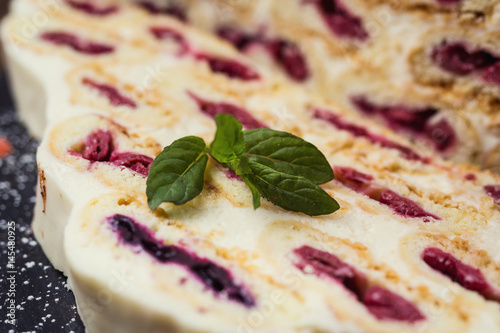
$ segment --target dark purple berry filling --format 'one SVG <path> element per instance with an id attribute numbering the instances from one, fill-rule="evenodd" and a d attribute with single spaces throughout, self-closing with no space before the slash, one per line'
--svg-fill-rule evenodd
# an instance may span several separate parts
<path id="1" fill-rule="evenodd" d="M 77 10 L 79 10 L 86 13 L 90 15 L 101 16 L 106 16 L 117 12 L 118 11 L 118 7 L 113 5 L 102 7 L 89 2 L 70 0 L 66 0 L 66 3 L 73 8 Z"/>
<path id="2" fill-rule="evenodd" d="M 485 69 L 482 74 L 482 78 L 485 82 L 493 84 L 500 85 L 500 61 Z"/>
<path id="3" fill-rule="evenodd" d="M 451 253 L 445 252 L 438 248 L 434 247 L 429 247 L 424 250 L 422 257 L 423 261 L 433 269 L 443 274 L 466 289 L 477 292 L 486 299 L 500 302 L 500 292 L 498 291 L 489 284 L 480 270 L 464 263 L 452 255 Z"/>
<path id="4" fill-rule="evenodd" d="M 82 153 L 83 158 L 93 162 L 102 161 L 108 161 L 112 151 L 113 147 L 112 140 L 112 136 L 110 132 L 98 129 L 89 134 L 85 140 L 85 147 Z"/>
<path id="5" fill-rule="evenodd" d="M 462 1 L 460 0 L 436 0 L 440 5 L 445 6 L 450 6 L 457 5 Z"/>
<path id="6" fill-rule="evenodd" d="M 226 269 L 220 266 L 208 259 L 199 257 L 195 254 L 191 253 L 180 247 L 173 245 L 165 245 L 164 242 L 155 238 L 153 233 L 145 227 L 139 224 L 132 219 L 126 216 L 117 214 L 107 219 L 113 230 L 118 234 L 121 241 L 132 246 L 139 246 L 144 251 L 161 263 L 166 264 L 176 264 L 186 269 L 217 296 L 223 295 L 229 299 L 248 307 L 252 307 L 256 304 L 254 299 L 250 293 L 244 286 L 236 284 L 230 272 Z"/>
<path id="7" fill-rule="evenodd" d="M 357 192 L 364 193 L 370 187 L 371 183 L 374 179 L 371 175 L 365 174 L 358 171 L 352 168 L 348 167 L 337 167 L 337 166 L 333 168 L 334 170 L 335 179 L 341 183 L 345 186 Z"/>
<path id="8" fill-rule="evenodd" d="M 259 34 L 252 34 L 246 33 L 241 30 L 234 27 L 224 26 L 217 29 L 217 34 L 222 38 L 234 45 L 238 50 L 243 51 L 251 45 L 259 45 L 265 48 L 273 58 L 287 73 L 293 80 L 300 82 L 305 81 L 310 75 L 309 69 L 305 57 L 299 47 L 294 43 L 290 41 L 278 38 L 266 38 Z"/>
<path id="9" fill-rule="evenodd" d="M 497 205 L 500 205 L 500 185 L 486 185 L 488 186 L 484 186 L 484 189 L 488 195 L 492 198 Z"/>
<path id="10" fill-rule="evenodd" d="M 265 43 L 264 39 L 261 35 L 247 33 L 242 30 L 232 26 L 223 26 L 218 28 L 216 32 L 218 36 L 235 46 L 238 50 L 243 51 L 250 45 L 254 43 Z"/>
<path id="11" fill-rule="evenodd" d="M 197 59 L 208 62 L 209 66 L 214 73 L 220 73 L 225 75 L 231 78 L 243 80 L 245 81 L 256 80 L 260 78 L 259 74 L 255 71 L 249 67 L 238 62 L 234 60 L 218 57 L 201 54 L 197 55 Z"/>
<path id="12" fill-rule="evenodd" d="M 85 54 L 92 55 L 96 55 L 107 54 L 113 52 L 115 48 L 112 46 L 100 43 L 84 40 L 73 34 L 65 32 L 46 32 L 41 35 L 41 39 L 45 41 L 56 45 L 67 46 L 78 52 Z"/>
<path id="13" fill-rule="evenodd" d="M 148 176 L 149 169 L 154 159 L 145 155 L 127 152 L 123 153 L 118 153 L 117 151 L 113 151 L 113 140 L 110 131 L 98 129 L 92 132 L 86 137 L 84 144 L 84 148 L 81 156 L 86 159 L 92 162 L 109 162 L 115 166 L 124 167 L 144 176 Z"/>
<path id="14" fill-rule="evenodd" d="M 436 150 L 441 152 L 445 152 L 451 149 L 456 146 L 457 141 L 457 137 L 455 131 L 449 123 L 444 118 L 435 123 L 428 123 L 426 127 L 425 132 L 426 136 L 431 140 Z"/>
<path id="15" fill-rule="evenodd" d="M 148 176 L 149 169 L 153 161 L 153 158 L 144 155 L 132 153 L 117 153 L 116 151 L 111 154 L 109 161 L 113 164 L 117 166 L 124 167 L 132 170 L 144 176 Z"/>
<path id="16" fill-rule="evenodd" d="M 381 320 L 387 320 L 406 321 L 412 323 L 425 319 L 425 317 L 414 304 L 387 289 L 377 286 L 372 286 L 366 293 L 363 300 L 364 305 L 368 308 L 369 312 L 377 318 Z"/>
<path id="17" fill-rule="evenodd" d="M 388 189 L 381 192 L 378 201 L 383 204 L 388 206 L 394 211 L 399 214 L 405 217 L 412 218 L 424 218 L 424 222 L 428 222 L 430 217 L 439 221 L 441 219 L 439 217 L 426 211 L 420 206 L 416 203 L 409 199 L 401 196 L 393 191 Z"/>
<path id="18" fill-rule="evenodd" d="M 477 180 L 477 176 L 475 174 L 471 173 L 467 173 L 464 177 L 465 179 L 469 181 L 473 181 Z"/>
<path id="19" fill-rule="evenodd" d="M 482 79 L 487 83 L 498 85 L 500 85 L 500 57 L 484 49 L 472 49 L 463 43 L 447 43 L 445 42 L 435 48 L 432 54 L 432 58 L 435 63 L 444 70 L 459 76 L 463 76 L 471 74 L 479 74 Z"/>
<path id="20" fill-rule="evenodd" d="M 425 163 L 429 163 L 431 159 L 423 157 L 411 149 L 382 137 L 371 133 L 363 127 L 353 124 L 343 119 L 339 116 L 328 111 L 315 109 L 314 113 L 314 117 L 329 123 L 337 128 L 337 129 L 349 132 L 356 137 L 363 137 L 372 142 L 386 148 L 394 149 L 400 152 L 403 157 L 409 160 L 418 161 Z"/>
<path id="21" fill-rule="evenodd" d="M 384 106 L 375 104 L 368 100 L 365 96 L 358 95 L 351 98 L 354 105 L 365 114 L 383 119 L 386 124 L 391 128 L 397 130 L 404 130 L 409 132 L 414 135 L 421 136 L 434 144 L 436 150 L 443 152 L 452 148 L 456 143 L 456 136 L 455 132 L 449 123 L 443 119 L 435 123 L 430 122 L 431 118 L 436 115 L 439 111 L 433 107 L 423 108 L 411 108 L 401 105 Z"/>
<path id="22" fill-rule="evenodd" d="M 294 253 L 302 260 L 295 266 L 306 273 L 306 267 L 310 267 L 317 276 L 327 276 L 343 286 L 354 295 L 359 302 L 365 305 L 369 312 L 379 319 L 384 320 L 389 320 L 404 321 L 412 323 L 416 321 L 425 319 L 422 313 L 411 303 L 400 296 L 380 286 L 369 286 L 366 276 L 355 268 L 344 262 L 334 255 L 330 253 L 313 248 L 309 246 L 303 246 L 294 250 Z"/>
<path id="23" fill-rule="evenodd" d="M 242 124 L 245 129 L 253 129 L 257 128 L 266 127 L 263 123 L 256 119 L 246 110 L 237 106 L 227 103 L 218 103 L 205 100 L 191 93 L 188 93 L 197 103 L 201 112 L 209 117 L 214 118 L 218 114 L 228 114 L 232 115 Z"/>
<path id="24" fill-rule="evenodd" d="M 98 83 L 93 80 L 89 78 L 83 78 L 82 83 L 97 90 L 99 93 L 107 98 L 113 106 L 126 106 L 136 109 L 137 105 L 133 100 L 121 94 L 116 88 L 109 85 L 105 84 Z"/>
<path id="25" fill-rule="evenodd" d="M 366 195 L 372 199 L 377 201 L 387 206 L 398 214 L 408 218 L 423 218 L 423 222 L 430 222 L 429 217 L 440 221 L 439 217 L 426 211 L 416 203 L 409 199 L 401 196 L 393 191 L 377 184 L 373 183 L 373 177 L 369 175 L 360 172 L 350 167 L 333 167 L 334 171 L 335 179 L 347 187 L 359 193 Z"/>
<path id="26" fill-rule="evenodd" d="M 178 5 L 172 4 L 166 7 L 161 7 L 157 6 L 154 2 L 148 1 L 139 1 L 137 4 L 146 10 L 151 14 L 158 15 L 168 15 L 174 17 L 183 22 L 187 21 L 186 13 L 184 9 Z"/>
<path id="27" fill-rule="evenodd" d="M 367 32 L 360 17 L 350 12 L 340 0 L 307 0 L 315 5 L 322 16 L 325 22 L 333 33 L 337 36 L 352 39 L 363 41 L 369 37 Z"/>
<path id="28" fill-rule="evenodd" d="M 394 105 L 390 106 L 382 105 L 377 105 L 370 101 L 365 96 L 359 95 L 351 97 L 351 100 L 356 107 L 365 114 L 372 116 L 379 116 L 383 118 L 391 128 L 398 129 L 406 129 L 416 133 L 420 133 L 424 131 L 430 118 L 437 114 L 438 110 L 434 108 L 423 108 L 419 109 L 415 108 L 411 108 L 401 105 Z"/>
<path id="29" fill-rule="evenodd" d="M 226 167 L 225 172 L 226 177 L 232 180 L 234 180 L 243 181 L 241 177 L 236 174 L 234 170 L 227 168 Z"/>
<path id="30" fill-rule="evenodd" d="M 190 48 L 188 43 L 182 34 L 169 27 L 155 26 L 150 28 L 150 32 L 159 40 L 171 40 L 175 42 L 180 45 L 181 51 L 180 49 L 180 54 L 184 54 L 188 52 Z"/>
<path id="31" fill-rule="evenodd" d="M 309 70 L 304 56 L 298 46 L 294 43 L 281 39 L 276 39 L 266 42 L 267 47 L 277 63 L 281 65 L 292 79 L 299 82 L 305 81 L 309 76 Z"/>
<path id="32" fill-rule="evenodd" d="M 482 49 L 472 50 L 463 43 L 458 42 L 454 43 L 444 43 L 435 48 L 432 54 L 432 58 L 435 63 L 443 69 L 457 75 L 467 75 L 479 71 L 492 65 L 499 61 L 500 59 L 494 56 L 490 53 Z"/>

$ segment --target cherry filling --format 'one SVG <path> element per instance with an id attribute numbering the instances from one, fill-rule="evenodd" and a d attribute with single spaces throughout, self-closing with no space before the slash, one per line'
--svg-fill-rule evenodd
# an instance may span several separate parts
<path id="1" fill-rule="evenodd" d="M 151 14 L 158 15 L 168 15 L 174 17 L 183 22 L 187 22 L 187 17 L 184 9 L 179 6 L 172 4 L 166 7 L 161 7 L 157 6 L 154 2 L 148 1 L 139 1 L 138 4 L 140 6 Z"/>
<path id="2" fill-rule="evenodd" d="M 255 118 L 246 110 L 237 106 L 227 103 L 218 103 L 205 100 L 191 93 L 188 93 L 197 103 L 201 112 L 207 116 L 214 118 L 218 114 L 228 114 L 232 115 L 242 124 L 245 129 L 253 129 L 267 126 Z"/>
<path id="3" fill-rule="evenodd" d="M 264 37 L 257 34 L 253 34 L 247 33 L 242 30 L 235 27 L 229 26 L 220 26 L 216 32 L 218 36 L 235 46 L 238 50 L 243 51 L 249 46 L 254 43 L 265 43 Z"/>
<path id="4" fill-rule="evenodd" d="M 426 211 L 420 206 L 416 203 L 409 199 L 401 196 L 393 191 L 388 189 L 381 191 L 378 201 L 383 204 L 387 206 L 397 213 L 405 217 L 414 218 L 424 218 L 424 222 L 428 222 L 430 217 L 439 221 L 441 219 L 439 217 Z"/>
<path id="5" fill-rule="evenodd" d="M 465 76 L 471 74 L 479 74 L 485 82 L 500 85 L 500 57 L 486 50 L 479 48 L 473 49 L 461 42 L 449 43 L 445 42 L 433 49 L 432 56 L 432 60 L 442 69 L 458 76 Z"/>
<path id="6" fill-rule="evenodd" d="M 345 186 L 359 193 L 363 194 L 380 203 L 389 207 L 396 213 L 407 218 L 423 218 L 423 222 L 429 222 L 431 217 L 432 218 L 440 221 L 439 217 L 424 210 L 423 208 L 413 201 L 407 198 L 401 196 L 395 192 L 382 186 L 373 183 L 373 177 L 369 175 L 360 172 L 350 167 L 334 167 L 335 179 Z"/>
<path id="7" fill-rule="evenodd" d="M 201 54 L 197 55 L 197 59 L 204 61 L 208 63 L 211 70 L 215 73 L 220 73 L 232 78 L 238 79 L 246 81 L 255 80 L 260 78 L 259 74 L 255 71 L 249 67 L 238 62 L 234 60 L 218 57 Z"/>
<path id="8" fill-rule="evenodd" d="M 325 22 L 333 33 L 337 36 L 352 39 L 363 41 L 367 39 L 369 36 L 360 17 L 350 12 L 340 0 L 307 0 L 315 5 L 322 16 Z"/>
<path id="9" fill-rule="evenodd" d="M 445 252 L 438 248 L 434 247 L 427 247 L 422 254 L 422 258 L 425 263 L 433 269 L 443 274 L 466 289 L 477 292 L 485 298 L 485 299 L 500 302 L 500 292 L 490 285 L 480 270 L 464 263 L 452 255 L 451 253 Z"/>
<path id="10" fill-rule="evenodd" d="M 304 56 L 301 51 L 295 43 L 281 39 L 275 39 L 267 42 L 267 47 L 269 51 L 273 56 L 277 63 L 281 65 L 289 75 L 290 77 L 299 82 L 306 80 L 309 76 L 309 70 L 306 63 Z"/>
<path id="11" fill-rule="evenodd" d="M 188 43 L 182 34 L 169 27 L 158 26 L 150 27 L 150 32 L 159 40 L 171 40 L 175 42 L 180 45 L 180 54 L 184 54 L 190 50 Z"/>
<path id="12" fill-rule="evenodd" d="M 139 154 L 126 152 L 124 153 L 118 153 L 117 151 L 113 151 L 113 141 L 111 132 L 99 129 L 94 131 L 87 136 L 84 143 L 85 146 L 82 153 L 82 157 L 92 162 L 109 162 L 114 165 L 120 167 L 124 167 L 129 169 L 144 176 L 148 176 L 149 169 L 153 161 L 151 157 Z"/>
<path id="13" fill-rule="evenodd" d="M 227 168 L 225 170 L 225 176 L 229 179 L 234 180 L 243 181 L 241 177 L 237 175 L 235 171 L 231 169 Z"/>
<path id="14" fill-rule="evenodd" d="M 364 297 L 363 302 L 370 312 L 377 318 L 381 320 L 387 320 L 406 321 L 412 323 L 425 319 L 425 317 L 414 304 L 410 303 L 409 301 L 387 289 L 378 286 L 374 286 L 368 289 Z"/>
<path id="15" fill-rule="evenodd" d="M 500 185 L 486 185 L 488 186 L 484 186 L 484 189 L 488 195 L 492 198 L 497 205 L 500 205 Z"/>
<path id="16" fill-rule="evenodd" d="M 85 140 L 85 147 L 82 153 L 82 157 L 90 161 L 96 162 L 97 161 L 108 161 L 112 151 L 112 136 L 110 132 L 99 129 L 89 134 Z"/>
<path id="17" fill-rule="evenodd" d="M 366 306 L 367 310 L 378 319 L 387 320 L 405 321 L 411 323 L 425 319 L 422 313 L 413 304 L 402 297 L 380 286 L 370 286 L 366 276 L 355 268 L 344 262 L 334 255 L 330 253 L 313 248 L 309 246 L 303 246 L 294 250 L 294 253 L 300 258 L 300 262 L 295 266 L 306 273 L 306 267 L 310 267 L 316 276 L 325 276 L 330 278 L 342 285 L 350 292 L 354 295 L 359 302 Z"/>
<path id="18" fill-rule="evenodd" d="M 106 84 L 97 83 L 97 82 L 89 78 L 83 78 L 82 81 L 83 84 L 97 90 L 102 96 L 106 97 L 113 106 L 127 106 L 134 109 L 138 106 L 133 100 L 121 94 L 116 88 Z"/>
<path id="19" fill-rule="evenodd" d="M 357 137 L 361 137 L 365 138 L 371 142 L 379 145 L 385 148 L 394 149 L 398 151 L 405 158 L 409 160 L 419 161 L 425 163 L 429 163 L 430 159 L 425 157 L 423 157 L 410 148 L 391 141 L 383 137 L 369 132 L 369 131 L 362 127 L 349 122 L 343 119 L 339 116 L 328 111 L 316 109 L 314 112 L 314 117 L 329 123 L 340 130 L 346 131 Z"/>
<path id="20" fill-rule="evenodd" d="M 89 55 L 96 55 L 107 54 L 113 52 L 115 48 L 112 46 L 100 43 L 84 40 L 77 36 L 73 34 L 65 32 L 57 32 L 46 32 L 41 35 L 41 39 L 45 41 L 56 45 L 67 46 L 78 52 Z"/>
<path id="21" fill-rule="evenodd" d="M 449 123 L 443 119 L 434 123 L 430 122 L 431 118 L 435 116 L 439 111 L 433 107 L 423 108 L 411 108 L 401 105 L 383 106 L 374 104 L 364 96 L 358 95 L 351 98 L 352 101 L 357 108 L 365 114 L 383 119 L 388 126 L 396 130 L 403 130 L 408 131 L 414 135 L 420 136 L 432 142 L 437 150 L 442 152 L 450 149 L 455 145 L 457 140 L 455 132 Z"/>
<path id="22" fill-rule="evenodd" d="M 440 5 L 445 6 L 450 6 L 459 4 L 462 1 L 460 0 L 436 0 Z"/>
<path id="23" fill-rule="evenodd" d="M 275 38 L 273 39 L 262 36 L 258 34 L 248 34 L 234 27 L 224 26 L 217 29 L 217 34 L 222 38 L 234 45 L 238 50 L 243 51 L 250 45 L 259 45 L 265 48 L 273 58 L 286 72 L 293 80 L 300 82 L 305 81 L 310 75 L 309 69 L 305 57 L 299 47 L 294 43 L 285 39 Z"/>
<path id="24" fill-rule="evenodd" d="M 114 13 L 118 11 L 118 7 L 112 5 L 104 7 L 98 6 L 97 7 L 94 3 L 71 0 L 66 0 L 66 3 L 73 8 L 84 12 L 90 15 L 101 16 L 106 16 Z"/>
<path id="25" fill-rule="evenodd" d="M 241 304 L 247 307 L 252 307 L 256 304 L 254 299 L 250 293 L 244 286 L 236 284 L 230 272 L 226 269 L 220 266 L 208 259 L 199 257 L 195 254 L 191 253 L 180 247 L 172 245 L 165 245 L 163 241 L 156 239 L 151 231 L 136 222 L 127 216 L 117 214 L 107 219 L 111 226 L 112 230 L 117 233 L 122 242 L 133 246 L 137 246 L 163 264 L 176 264 L 183 267 L 193 275 L 217 296 L 222 295 L 233 301 Z"/>
<path id="26" fill-rule="evenodd" d="M 109 161 L 113 164 L 120 167 L 124 167 L 132 170 L 144 176 L 148 176 L 150 166 L 153 162 L 153 158 L 144 155 L 132 153 L 117 153 L 115 150 L 111 155 L 111 156 Z"/>

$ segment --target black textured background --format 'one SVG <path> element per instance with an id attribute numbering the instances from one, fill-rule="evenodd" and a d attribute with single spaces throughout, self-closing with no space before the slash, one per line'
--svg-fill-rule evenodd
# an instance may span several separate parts
<path id="1" fill-rule="evenodd" d="M 35 154 L 38 142 L 30 137 L 25 128 L 18 120 L 8 90 L 5 76 L 1 76 L 0 81 L 0 136 L 6 137 L 11 143 L 14 149 L 12 154 L 0 159 L 0 333 L 21 332 L 52 333 L 63 332 L 84 333 L 84 328 L 77 313 L 73 294 L 67 289 L 65 276 L 53 268 L 34 238 L 30 227 L 35 199 L 35 188 L 37 180 L 37 172 Z M 16 313 L 17 325 L 13 326 L 5 322 L 8 318 L 6 305 L 9 286 L 7 279 L 7 225 L 10 221 L 14 221 L 16 225 L 16 255 L 15 268 L 17 272 L 16 277 Z"/>

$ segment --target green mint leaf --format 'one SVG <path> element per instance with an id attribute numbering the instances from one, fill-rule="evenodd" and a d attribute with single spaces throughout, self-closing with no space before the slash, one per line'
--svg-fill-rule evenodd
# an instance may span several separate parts
<path id="1" fill-rule="evenodd" d="M 254 162 L 249 163 L 252 174 L 246 175 L 246 179 L 268 200 L 284 209 L 297 212 L 301 212 L 311 216 L 325 215 L 330 214 L 339 209 L 339 204 L 322 189 L 310 180 L 302 177 L 279 172 L 265 165 Z"/>
<path id="2" fill-rule="evenodd" d="M 147 180 L 147 187 L 146 192 L 148 199 L 148 204 L 151 210 L 155 210 L 162 202 L 171 202 L 177 205 L 181 205 L 191 200 L 200 194 L 203 188 L 204 182 L 204 175 L 208 159 L 208 156 L 205 151 L 206 145 L 202 138 L 192 136 L 188 136 L 175 141 L 171 145 L 166 147 L 155 159 L 150 168 Z"/>
<path id="3" fill-rule="evenodd" d="M 255 209 L 259 208 L 261 203 L 260 202 L 261 195 L 259 191 L 250 181 L 246 175 L 242 175 L 241 177 L 243 181 L 244 181 L 251 191 L 252 195 L 253 203 L 254 210 Z"/>
<path id="4" fill-rule="evenodd" d="M 217 128 L 214 140 L 211 144 L 210 155 L 221 164 L 228 164 L 229 162 L 236 161 L 242 156 L 245 150 L 245 144 L 241 124 L 234 116 L 227 114 L 220 114 L 215 117 Z"/>
<path id="5" fill-rule="evenodd" d="M 246 146 L 245 156 L 252 162 L 256 162 L 282 173 L 304 177 L 316 184 L 322 184 L 332 180 L 334 176 L 332 168 L 323 154 L 312 144 L 300 138 L 289 133 L 277 131 L 265 128 L 249 130 L 243 132 Z"/>

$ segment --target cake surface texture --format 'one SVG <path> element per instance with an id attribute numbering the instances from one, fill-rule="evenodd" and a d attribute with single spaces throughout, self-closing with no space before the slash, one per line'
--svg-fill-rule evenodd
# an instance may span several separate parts
<path id="1" fill-rule="evenodd" d="M 289 1 L 285 7 L 280 1 L 260 0 L 256 1 L 195 0 L 186 2 L 186 16 L 189 23 L 216 34 L 232 43 L 239 51 L 260 62 L 291 83 L 298 84 L 361 114 L 376 120 L 445 158 L 460 162 L 472 162 L 486 168 L 498 169 L 500 164 L 500 136 L 498 111 L 498 101 L 500 82 L 497 50 L 499 43 L 498 23 L 499 11 L 498 1 L 458 0 L 454 1 L 418 0 L 393 1 L 389 0 L 350 1 L 334 0 Z M 361 106 L 359 102 L 360 97 L 369 102 L 372 107 Z"/>
<path id="2" fill-rule="evenodd" d="M 79 314 L 88 333 L 233 332 L 285 333 L 362 332 L 500 332 L 500 175 L 477 166 L 446 161 L 442 157 L 489 155 L 480 145 L 486 134 L 445 98 L 433 99 L 434 81 L 421 80 L 422 89 L 408 90 L 388 77 L 375 82 L 374 77 L 395 69 L 384 66 L 367 72 L 361 71 L 367 56 L 357 43 L 366 42 L 373 48 L 381 47 L 373 33 L 362 25 L 364 16 L 378 8 L 390 8 L 397 21 L 431 13 L 444 23 L 459 15 L 468 26 L 494 23 L 495 2 L 463 0 L 459 7 L 451 1 L 413 0 L 401 1 L 333 1 L 335 10 L 325 5 L 328 1 L 304 1 L 304 15 L 317 15 L 318 8 L 329 9 L 320 22 L 290 27 L 289 35 L 278 38 L 279 26 L 297 12 L 299 1 L 291 2 L 290 7 L 280 8 L 277 1 L 256 1 L 244 18 L 245 1 L 233 3 L 228 11 L 212 2 L 65 1 L 14 0 L 1 32 L 18 113 L 34 136 L 43 138 L 37 152 L 39 178 L 33 232 L 53 265 L 65 274 L 76 299 Z M 261 208 L 254 210 L 249 187 L 212 158 L 207 165 L 203 190 L 194 200 L 180 206 L 163 202 L 154 212 L 147 206 L 146 181 L 152 161 L 164 148 L 183 136 L 196 135 L 210 143 L 216 130 L 214 117 L 221 113 L 234 115 L 246 129 L 265 127 L 294 134 L 314 144 L 325 155 L 336 177 L 321 187 L 339 202 L 341 209 L 330 215 L 313 217 L 284 210 L 263 199 Z M 229 27 L 233 18 L 248 22 L 257 17 L 273 18 L 270 35 L 241 40 L 230 28 L 214 36 L 214 17 L 201 17 L 203 5 L 223 13 L 220 24 Z M 320 71 L 321 49 L 331 47 L 333 42 L 320 42 L 326 33 L 350 38 L 337 45 L 337 58 Z M 335 105 L 320 86 L 319 72 L 335 82 L 329 72 L 345 84 L 332 83 Z M 294 30 L 309 29 L 311 49 L 293 41 Z M 449 127 L 456 135 L 436 142 L 418 131 L 449 133 Z M 430 30 L 418 33 L 428 46 L 442 37 Z M 396 116 L 409 113 L 419 114 L 411 119 L 412 127 Z M 429 52 L 426 46 L 420 51 L 402 44 L 403 52 Z M 478 78 L 467 77 L 479 89 L 486 89 Z M 485 13 L 481 23 L 470 13 Z M 477 111 L 482 122 L 491 114 Z M 456 87 L 465 87 L 470 83 L 456 81 Z M 347 49 L 357 54 L 341 57 Z M 471 92 L 461 88 L 462 98 Z M 33 17 L 46 17 L 42 24 Z M 478 162 L 470 156 L 461 160 Z M 269 55 L 280 63 L 269 62 Z"/>

